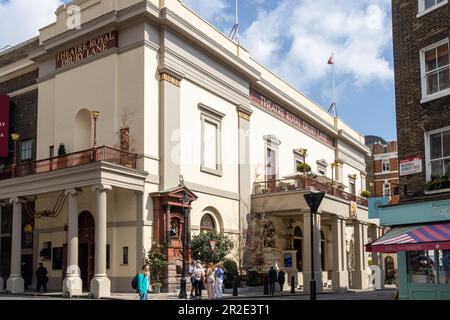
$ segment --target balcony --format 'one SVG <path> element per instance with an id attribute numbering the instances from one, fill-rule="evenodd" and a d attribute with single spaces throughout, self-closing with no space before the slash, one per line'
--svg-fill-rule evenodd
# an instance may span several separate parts
<path id="1" fill-rule="evenodd" d="M 294 191 L 299 191 L 312 189 L 317 191 L 324 192 L 328 194 L 344 200 L 356 202 L 358 204 L 367 207 L 368 205 L 368 200 L 341 190 L 330 185 L 319 182 L 313 179 L 299 176 L 295 179 L 266 180 L 268 181 L 255 182 L 253 188 L 253 194 L 258 195 L 270 193 L 276 193 Z"/>
<path id="2" fill-rule="evenodd" d="M 104 146 L 95 148 L 68 154 L 52 158 L 31 162 L 23 163 L 16 166 L 7 167 L 0 170 L 0 180 L 12 179 L 13 178 L 22 177 L 74 167 L 102 161 L 119 165 L 129 168 L 136 169 L 136 165 L 137 155 L 126 151 L 116 149 L 109 147 Z"/>

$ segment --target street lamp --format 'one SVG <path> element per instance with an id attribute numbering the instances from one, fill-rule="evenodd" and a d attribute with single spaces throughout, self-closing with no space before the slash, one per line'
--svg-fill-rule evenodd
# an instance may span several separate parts
<path id="1" fill-rule="evenodd" d="M 192 199 L 186 191 L 185 191 L 181 199 L 182 203 L 182 208 L 184 215 L 184 228 L 183 251 L 182 275 L 180 282 L 180 286 L 179 299 L 187 299 L 186 284 L 186 264 L 188 257 L 188 251 L 190 247 L 190 233 L 189 226 L 190 222 L 189 218 L 190 212 L 190 203 Z"/>
<path id="2" fill-rule="evenodd" d="M 92 118 L 94 121 L 94 127 L 93 146 L 93 155 L 94 161 L 97 161 L 97 122 L 98 118 L 99 120 L 100 112 L 98 111 L 90 111 Z"/>
<path id="3" fill-rule="evenodd" d="M 310 209 L 311 219 L 310 227 L 311 257 L 311 270 L 310 291 L 310 300 L 316 300 L 316 282 L 314 276 L 314 214 L 317 214 L 317 211 L 325 195 L 325 192 L 321 192 L 317 193 L 310 193 L 304 194 L 304 198 L 306 201 Z"/>

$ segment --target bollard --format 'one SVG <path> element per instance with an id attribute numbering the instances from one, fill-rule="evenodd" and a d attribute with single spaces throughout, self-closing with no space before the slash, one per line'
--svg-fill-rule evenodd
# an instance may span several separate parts
<path id="1" fill-rule="evenodd" d="M 291 294 L 294 294 L 295 292 L 295 276 L 291 276 Z"/>
<path id="2" fill-rule="evenodd" d="M 237 277 L 234 277 L 233 282 L 233 296 L 238 296 L 238 281 Z"/>
<path id="3" fill-rule="evenodd" d="M 263 279 L 264 289 L 264 295 L 269 295 L 269 288 L 268 281 L 268 277 L 264 277 Z"/>

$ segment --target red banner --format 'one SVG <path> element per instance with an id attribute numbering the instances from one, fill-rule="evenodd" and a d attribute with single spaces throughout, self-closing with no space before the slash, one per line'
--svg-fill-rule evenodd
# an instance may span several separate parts
<path id="1" fill-rule="evenodd" d="M 9 100 L 10 102 L 9 96 L 0 94 L 0 157 L 7 158 L 8 156 L 8 151 L 9 131 Z"/>
<path id="2" fill-rule="evenodd" d="M 409 251 L 432 250 L 450 250 L 450 242 L 435 242 L 407 244 L 385 245 L 372 246 L 368 245 L 366 247 L 366 252 L 379 253 L 395 253 L 401 251 Z"/>

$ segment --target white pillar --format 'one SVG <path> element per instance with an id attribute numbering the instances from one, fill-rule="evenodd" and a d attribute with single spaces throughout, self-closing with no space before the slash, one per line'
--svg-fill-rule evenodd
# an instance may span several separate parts
<path id="1" fill-rule="evenodd" d="M 341 217 L 335 216 L 331 218 L 332 228 L 332 258 L 333 262 L 332 275 L 332 284 L 333 290 L 348 290 L 348 274 L 346 266 L 346 262 L 342 257 L 346 255 L 345 246 L 345 221 Z"/>
<path id="2" fill-rule="evenodd" d="M 7 281 L 7 291 L 14 294 L 24 292 L 24 280 L 21 275 L 21 260 L 22 250 L 21 246 L 22 242 L 22 201 L 18 198 L 10 199 L 10 203 L 13 204 L 13 213 L 12 234 L 11 257 L 11 272 L 9 277 Z"/>
<path id="3" fill-rule="evenodd" d="M 368 289 L 368 276 L 367 272 L 366 267 L 368 267 L 364 246 L 367 242 L 367 226 L 360 221 L 354 220 L 353 224 L 354 226 L 354 237 L 355 271 L 353 271 L 353 276 L 354 282 L 353 284 L 355 289 Z"/>
<path id="4" fill-rule="evenodd" d="M 68 256 L 66 276 L 63 282 L 63 295 L 69 297 L 82 295 L 82 280 L 80 276 L 80 269 L 78 263 L 78 195 L 79 191 L 75 189 L 65 191 L 68 197 Z"/>
<path id="5" fill-rule="evenodd" d="M 311 216 L 310 212 L 303 214 L 304 220 L 304 226 L 303 249 L 304 253 L 303 258 L 303 284 L 304 292 L 310 292 L 311 268 L 311 234 L 310 230 L 311 224 Z M 315 214 L 313 216 L 314 232 L 313 230 L 314 238 L 313 242 L 314 260 L 314 276 L 316 283 L 316 292 L 319 293 L 323 292 L 323 284 L 321 264 L 321 237 L 320 230 L 321 220 L 319 214 Z"/>
<path id="6" fill-rule="evenodd" d="M 97 210 L 96 215 L 95 238 L 95 269 L 94 276 L 90 284 L 90 293 L 93 298 L 100 298 L 110 296 L 111 289 L 111 284 L 106 272 L 106 257 L 107 235 L 107 191 L 112 189 L 111 186 L 105 185 L 98 185 L 93 187 L 93 189 L 97 194 Z"/>

